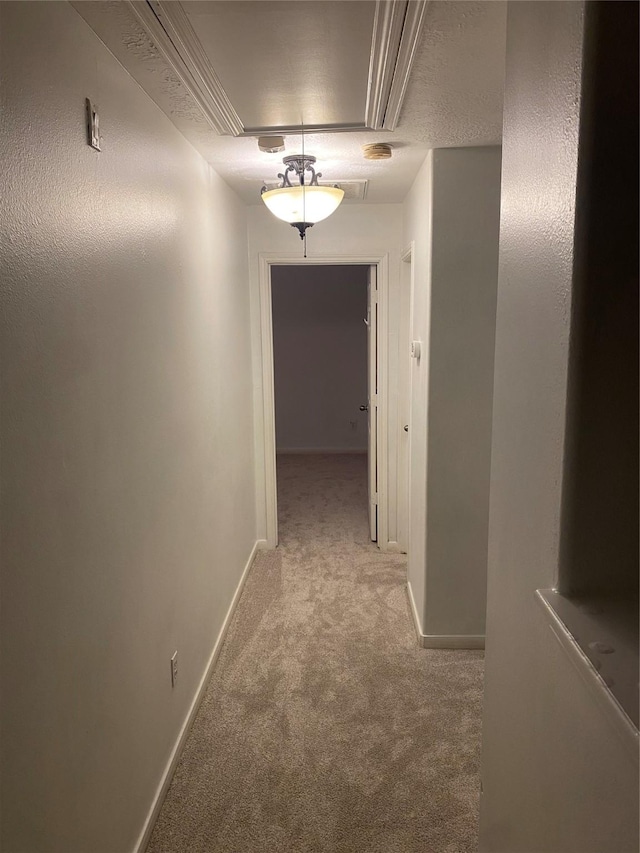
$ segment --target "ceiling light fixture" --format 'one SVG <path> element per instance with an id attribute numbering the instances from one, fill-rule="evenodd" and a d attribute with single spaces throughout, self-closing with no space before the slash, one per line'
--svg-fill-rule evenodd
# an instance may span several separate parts
<path id="1" fill-rule="evenodd" d="M 264 185 L 261 191 L 261 197 L 268 209 L 277 217 L 298 229 L 301 239 L 305 238 L 306 229 L 331 215 L 339 206 L 344 196 L 344 191 L 338 187 L 320 186 L 317 179 L 323 176 L 315 171 L 316 157 L 303 154 L 284 157 L 282 162 L 287 167 L 283 173 L 279 173 L 278 177 L 282 182 L 278 188 L 269 190 Z M 298 185 L 291 184 L 288 176 L 293 173 L 298 180 Z"/>

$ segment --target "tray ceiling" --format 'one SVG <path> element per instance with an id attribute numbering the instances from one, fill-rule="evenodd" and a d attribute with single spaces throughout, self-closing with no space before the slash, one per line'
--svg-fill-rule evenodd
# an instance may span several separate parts
<path id="1" fill-rule="evenodd" d="M 466 2 L 459 0 L 250 0 L 95 0 L 89 3 L 78 0 L 73 6 L 169 118 L 247 203 L 259 203 L 260 186 L 274 181 L 284 155 L 259 152 L 255 136 L 273 133 L 285 135 L 286 154 L 300 153 L 300 124 L 305 126 L 305 149 L 318 158 L 318 165 L 329 183 L 351 184 L 347 196 L 355 202 L 402 202 L 429 147 L 500 144 L 504 64 L 506 4 L 502 2 Z M 383 162 L 364 161 L 360 146 L 373 142 L 390 142 L 394 157 Z"/>
<path id="2" fill-rule="evenodd" d="M 235 2 L 183 2 L 182 7 L 245 130 L 306 125 L 365 126 L 368 75 L 376 4 L 372 2 L 332 2 L 313 0 L 299 3 L 282 0 L 278 2 Z"/>

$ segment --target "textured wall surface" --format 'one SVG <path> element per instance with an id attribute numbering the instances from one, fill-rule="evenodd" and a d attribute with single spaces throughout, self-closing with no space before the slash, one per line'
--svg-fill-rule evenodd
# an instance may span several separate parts
<path id="1" fill-rule="evenodd" d="M 433 177 L 428 432 L 426 593 L 423 632 L 428 635 L 483 635 L 485 626 L 490 469 L 500 196 L 501 150 L 497 147 L 438 150 L 433 152 Z"/>
<path id="2" fill-rule="evenodd" d="M 401 135 L 413 140 L 418 140 L 429 148 L 497 145 L 501 141 L 504 74 L 504 59 L 507 3 L 502 0 L 465 0 L 454 2 L 430 2 L 426 11 L 423 30 L 408 85 L 398 129 Z"/>
<path id="3" fill-rule="evenodd" d="M 411 446 L 411 533 L 408 576 L 423 635 L 482 635 L 484 631 L 492 398 L 500 184 L 500 150 L 497 146 L 431 151 L 404 205 L 404 245 L 414 242 L 414 294 L 412 338 L 422 341 L 421 360 L 412 359 Z"/>
<path id="4" fill-rule="evenodd" d="M 273 267 L 272 276 L 275 399 L 276 403 L 276 445 L 278 450 L 307 449 L 322 450 L 366 450 L 368 446 L 367 414 L 358 410 L 367 400 L 367 330 L 363 321 L 367 311 L 367 266 L 289 266 Z"/>
<path id="5" fill-rule="evenodd" d="M 133 849 L 255 539 L 250 331 L 245 212 L 234 195 L 123 70 L 68 4 L 54 3 L 0 3 L 1 34 L 3 199 L 2 204 L 2 849 L 10 853 L 124 853 Z M 100 105 L 102 153 L 86 145 L 85 97 Z M 176 648 L 179 653 L 179 679 L 171 689 L 169 659 Z"/>
<path id="6" fill-rule="evenodd" d="M 505 113 L 490 514 L 486 672 L 484 713 L 480 850 L 486 853 L 627 853 L 638 850 L 638 754 L 617 732 L 555 637 L 535 600 L 535 589 L 553 587 L 558 570 L 567 389 L 581 89 L 584 3 L 511 3 L 508 18 Z"/>
<path id="7" fill-rule="evenodd" d="M 408 579 L 423 631 L 426 572 L 426 515 L 427 479 L 429 350 L 431 295 L 432 165 L 434 151 L 430 151 L 403 205 L 403 249 L 414 242 L 412 260 L 414 281 L 413 302 L 410 338 L 421 342 L 421 359 L 411 359 L 411 398 L 409 428 L 410 455 Z"/>

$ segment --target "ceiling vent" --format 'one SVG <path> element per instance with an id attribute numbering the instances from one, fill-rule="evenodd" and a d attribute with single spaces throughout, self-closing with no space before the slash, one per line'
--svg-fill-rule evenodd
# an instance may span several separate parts
<path id="1" fill-rule="evenodd" d="M 331 181 L 325 181 L 321 179 L 317 185 L 331 187 L 336 186 L 344 191 L 344 201 L 364 201 L 367 194 L 368 184 L 368 180 L 364 179 L 359 180 Z M 265 184 L 267 190 L 275 189 L 281 186 L 281 182 L 277 181 L 266 181 Z"/>
<path id="2" fill-rule="evenodd" d="M 338 187 L 344 191 L 344 200 L 359 201 L 364 201 L 367 194 L 368 184 L 368 180 L 363 179 L 361 180 L 348 180 L 335 182 Z"/>
<path id="3" fill-rule="evenodd" d="M 392 154 L 392 149 L 391 145 L 384 143 L 375 143 L 362 146 L 363 154 L 364 158 L 368 160 L 382 160 L 391 158 Z"/>

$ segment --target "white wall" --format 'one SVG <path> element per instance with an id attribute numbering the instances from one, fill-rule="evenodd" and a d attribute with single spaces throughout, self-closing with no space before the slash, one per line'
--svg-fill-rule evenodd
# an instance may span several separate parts
<path id="1" fill-rule="evenodd" d="M 427 478 L 427 438 L 431 285 L 432 172 L 433 150 L 429 152 L 403 205 L 403 249 L 413 242 L 412 265 L 414 282 L 411 338 L 421 342 L 421 357 L 411 361 L 411 404 L 409 426 L 410 447 L 409 452 L 410 481 L 409 496 L 410 510 L 409 527 L 408 576 L 409 589 L 415 605 L 421 634 L 423 629 L 426 582 Z"/>
<path id="2" fill-rule="evenodd" d="M 597 698 L 565 652 L 535 599 L 535 589 L 554 587 L 558 571 L 567 399 L 567 369 L 571 326 L 579 135 L 585 3 L 510 3 L 508 14 L 502 197 L 491 484 L 486 671 L 483 736 L 480 848 L 485 853 L 625 853 L 638 850 L 638 746 L 621 737 Z"/>
<path id="3" fill-rule="evenodd" d="M 245 212 L 237 199 L 118 64 L 70 5 L 53 3 L 1 3 L 3 213 L 2 268 L 2 849 L 10 853 L 124 853 L 133 849 L 255 540 L 250 324 Z M 99 104 L 103 149 L 99 154 L 86 144 L 85 97 Z M 171 689 L 169 659 L 175 648 L 179 653 L 179 683 Z"/>
<path id="4" fill-rule="evenodd" d="M 434 150 L 433 155 L 431 310 L 429 372 L 427 508 L 427 575 L 423 626 L 426 636 L 482 636 L 485 632 L 490 466 L 500 197 L 501 148 L 497 147 Z"/>
<path id="5" fill-rule="evenodd" d="M 460 644 L 481 642 L 485 627 L 486 581 L 493 369 L 500 190 L 500 148 L 439 149 L 430 152 L 404 205 L 404 244 L 414 243 L 414 288 L 413 335 L 422 341 L 422 357 L 412 366 L 411 456 L 411 530 L 409 554 L 409 582 L 425 644 Z"/>
<path id="6" fill-rule="evenodd" d="M 272 268 L 272 291 L 275 399 L 276 403 L 276 446 L 278 451 L 296 450 L 367 451 L 367 413 L 359 411 L 359 406 L 367 402 L 367 330 L 363 321 L 367 311 L 367 266 L 281 266 Z"/>
<path id="7" fill-rule="evenodd" d="M 330 257 L 339 261 L 351 258 L 374 259 L 388 254 L 389 302 L 387 309 L 387 356 L 389 368 L 388 398 L 389 406 L 389 422 L 397 424 L 396 412 L 397 408 L 397 350 L 399 263 L 401 241 L 402 205 L 388 205 L 344 204 L 328 219 L 315 225 L 308 233 L 308 262 Z M 260 315 L 260 257 L 291 258 L 303 262 L 301 242 L 295 229 L 270 214 L 263 204 L 248 207 L 249 260 L 252 297 L 253 334 L 256 342 L 261 342 Z M 266 538 L 266 505 L 264 445 L 261 438 L 264 422 L 261 355 L 259 345 L 255 347 L 254 370 L 254 403 L 256 438 L 256 471 L 258 536 L 262 539 Z M 397 533 L 396 524 L 396 483 L 397 429 L 389 429 L 387 449 L 388 460 L 387 475 L 389 498 L 387 525 L 389 541 L 395 541 Z"/>

